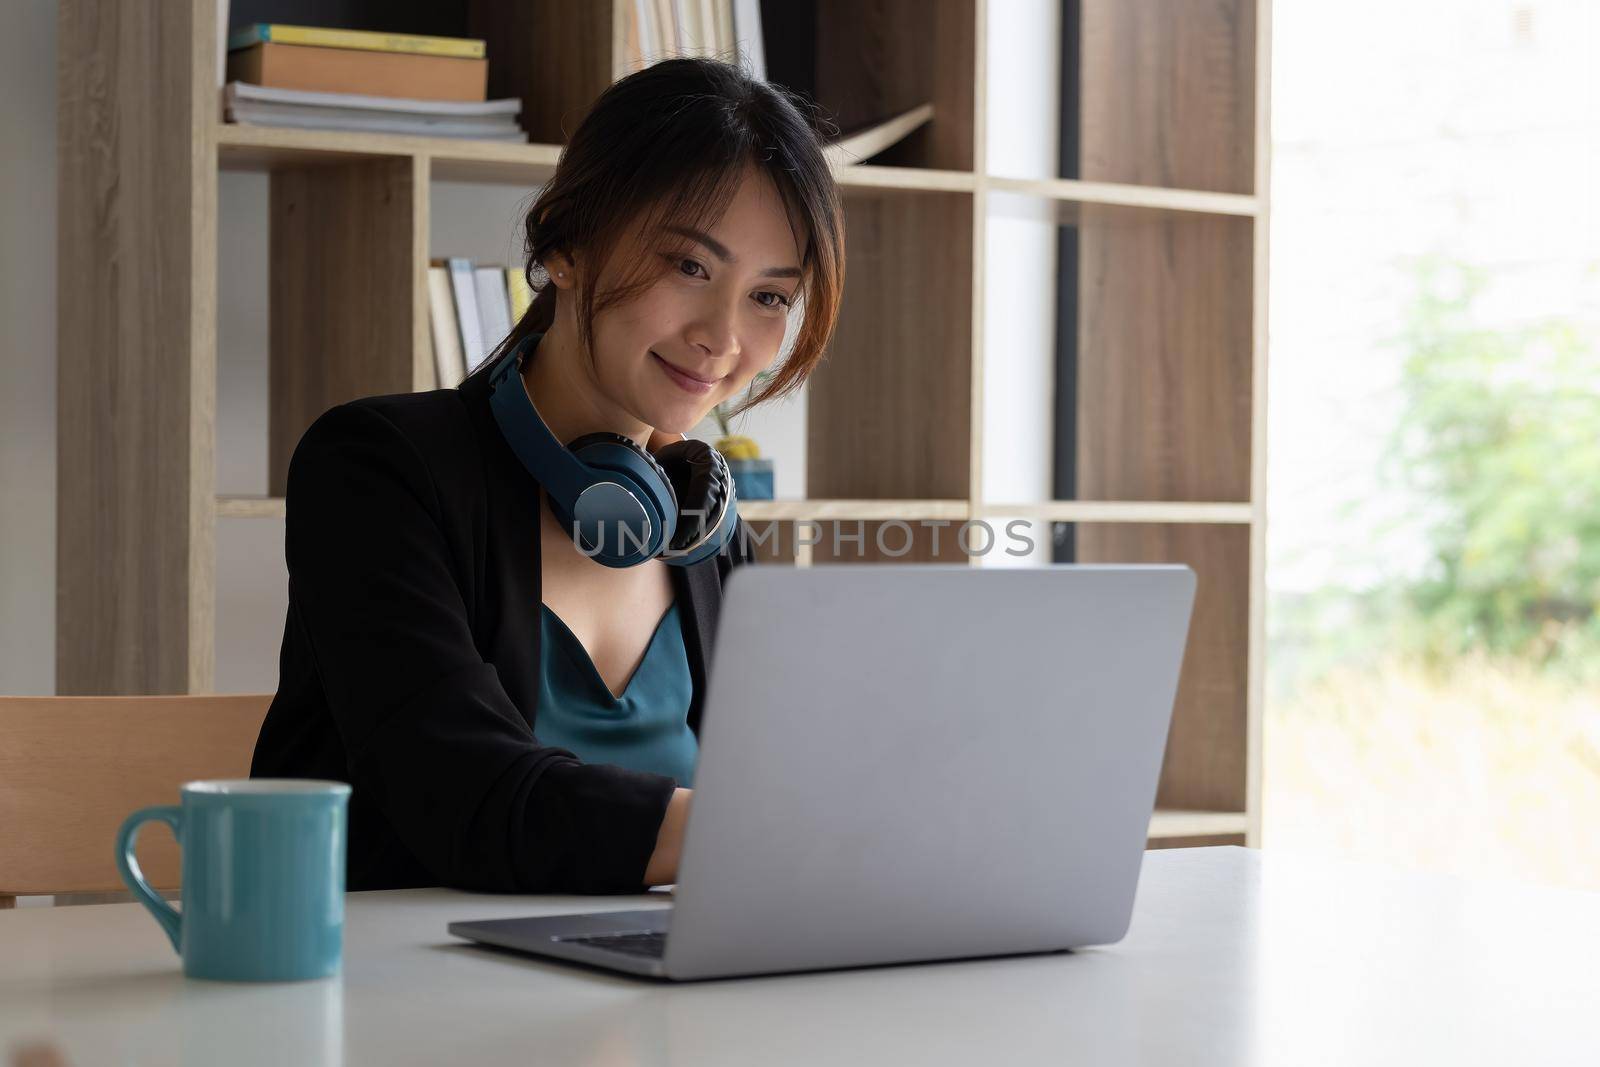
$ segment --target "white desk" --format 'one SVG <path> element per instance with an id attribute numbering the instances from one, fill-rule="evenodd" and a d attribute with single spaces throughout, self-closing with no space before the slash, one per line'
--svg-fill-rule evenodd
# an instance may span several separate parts
<path id="1" fill-rule="evenodd" d="M 582 1064 L 605 1067 L 641 1064 L 1184 1064 L 1600 1064 L 1600 894 L 1486 886 L 1232 848 L 1148 853 L 1131 933 L 1116 946 L 1073 953 L 666 985 L 492 952 L 453 940 L 444 930 L 447 920 L 665 903 L 661 897 L 493 897 L 429 890 L 352 894 L 348 901 L 344 975 L 307 983 L 240 985 L 185 980 L 159 927 L 134 903 L 0 912 L 0 1050 L 25 1037 L 54 1038 L 74 1064 Z"/>

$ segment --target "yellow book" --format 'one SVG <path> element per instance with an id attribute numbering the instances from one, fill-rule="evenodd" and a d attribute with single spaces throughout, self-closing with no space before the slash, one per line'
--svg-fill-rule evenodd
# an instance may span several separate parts
<path id="1" fill-rule="evenodd" d="M 506 269 L 508 297 L 510 303 L 512 326 L 516 324 L 531 304 L 532 298 L 531 290 L 521 269 L 517 267 L 511 267 Z"/>
<path id="2" fill-rule="evenodd" d="M 258 43 L 272 42 L 288 44 L 478 59 L 486 57 L 486 41 L 479 39 L 438 37 L 264 23 L 256 23 L 231 33 L 228 43 L 230 51 L 249 47 Z"/>

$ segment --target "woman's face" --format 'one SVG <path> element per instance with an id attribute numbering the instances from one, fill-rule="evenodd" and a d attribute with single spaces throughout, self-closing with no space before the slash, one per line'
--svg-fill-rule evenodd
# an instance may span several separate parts
<path id="1" fill-rule="evenodd" d="M 721 402 L 744 392 L 756 374 L 774 362 L 785 334 L 790 307 L 799 297 L 801 255 L 777 190 L 765 173 L 749 168 L 724 215 L 709 233 L 673 232 L 633 233 L 616 252 L 617 257 L 652 256 L 664 273 L 639 297 L 597 315 L 594 327 L 598 386 L 608 399 L 638 420 L 662 432 L 686 433 Z"/>

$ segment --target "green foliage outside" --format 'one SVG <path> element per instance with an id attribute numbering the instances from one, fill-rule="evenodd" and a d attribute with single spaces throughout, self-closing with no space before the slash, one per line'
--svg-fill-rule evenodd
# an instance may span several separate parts
<path id="1" fill-rule="evenodd" d="M 1313 681 L 1333 667 L 1400 660 L 1440 675 L 1465 654 L 1538 665 L 1548 676 L 1579 684 L 1600 680 L 1600 349 L 1572 323 L 1541 321 L 1512 329 L 1483 327 L 1473 314 L 1487 283 L 1483 271 L 1431 258 L 1417 263 L 1416 296 L 1397 344 L 1403 363 L 1402 408 L 1378 472 L 1380 485 L 1405 492 L 1419 510 L 1398 523 L 1364 523 L 1360 501 L 1346 507 L 1351 536 L 1380 547 L 1398 524 L 1425 534 L 1429 559 L 1421 574 L 1397 574 L 1365 593 L 1333 588 L 1309 597 L 1279 597 L 1271 607 L 1275 688 Z"/>

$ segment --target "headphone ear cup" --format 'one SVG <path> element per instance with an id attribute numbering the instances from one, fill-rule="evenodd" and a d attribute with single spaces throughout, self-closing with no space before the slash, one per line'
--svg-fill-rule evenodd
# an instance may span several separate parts
<path id="1" fill-rule="evenodd" d="M 708 442 L 690 438 L 662 447 L 657 455 L 674 488 L 680 507 L 677 531 L 668 547 L 680 553 L 712 533 L 711 541 L 718 550 L 726 539 L 723 533 L 735 521 L 734 486 L 726 461 Z"/>
<path id="2" fill-rule="evenodd" d="M 607 431 L 596 431 L 580 436 L 565 446 L 586 465 L 616 476 L 644 507 L 653 525 L 661 530 L 661 549 L 669 544 L 676 531 L 678 511 L 678 499 L 668 472 L 656 458 L 628 437 Z"/>

